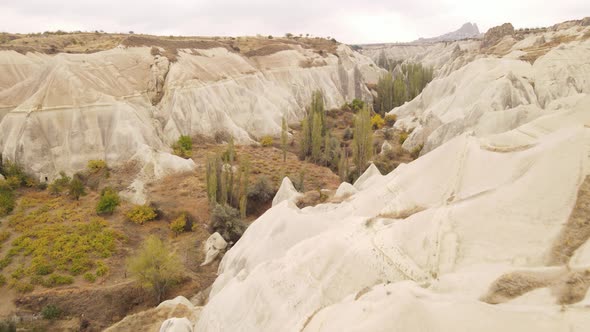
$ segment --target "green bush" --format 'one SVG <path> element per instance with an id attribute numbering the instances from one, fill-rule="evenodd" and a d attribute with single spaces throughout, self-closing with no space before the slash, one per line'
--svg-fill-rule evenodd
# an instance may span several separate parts
<path id="1" fill-rule="evenodd" d="M 87 164 L 87 167 L 90 172 L 95 173 L 104 169 L 107 168 L 107 164 L 106 163 L 104 160 L 89 160 Z"/>
<path id="2" fill-rule="evenodd" d="M 84 274 L 83 278 L 89 282 L 94 283 L 96 280 L 96 275 L 90 272 L 88 272 Z"/>
<path id="3" fill-rule="evenodd" d="M 101 215 L 102 214 L 112 214 L 120 203 L 120 199 L 118 194 L 113 188 L 107 187 L 101 192 L 101 196 L 97 205 L 96 210 L 97 214 Z"/>
<path id="4" fill-rule="evenodd" d="M 129 221 L 136 223 L 141 225 L 152 220 L 156 219 L 157 215 L 155 209 L 148 205 L 136 205 L 125 214 Z"/>
<path id="5" fill-rule="evenodd" d="M 263 203 L 267 202 L 274 197 L 275 191 L 270 180 L 265 176 L 260 176 L 257 180 L 252 187 L 249 188 L 248 195 L 248 199 L 256 202 Z"/>
<path id="6" fill-rule="evenodd" d="M 23 186 L 27 184 L 28 177 L 23 168 L 17 163 L 8 160 L 4 162 L 3 161 L 2 165 L 2 173 L 9 183 L 10 181 L 12 185 L 18 187 Z"/>
<path id="7" fill-rule="evenodd" d="M 49 288 L 57 286 L 68 285 L 73 283 L 74 281 L 73 277 L 64 275 L 56 274 L 55 273 L 50 275 L 43 281 L 43 286 Z"/>
<path id="8" fill-rule="evenodd" d="M 187 226 L 187 215 L 183 212 L 181 215 L 170 223 L 170 229 L 176 234 L 174 235 L 178 235 L 186 230 Z"/>
<path id="9" fill-rule="evenodd" d="M 13 189 L 4 181 L 0 180 L 0 217 L 7 215 L 12 212 L 15 207 L 15 203 L 16 199 Z"/>
<path id="10" fill-rule="evenodd" d="M 210 232 L 213 233 L 217 232 L 227 241 L 236 243 L 243 234 L 247 226 L 240 220 L 240 212 L 236 209 L 227 205 L 216 204 L 216 205 L 211 213 L 211 218 L 209 227 Z"/>
<path id="11" fill-rule="evenodd" d="M 41 314 L 43 318 L 48 320 L 52 320 L 56 319 L 60 317 L 62 313 L 61 309 L 60 309 L 54 305 L 49 304 L 42 308 L 41 313 Z"/>
<path id="12" fill-rule="evenodd" d="M 62 171 L 61 173 L 60 171 L 60 177 L 54 180 L 48 187 L 50 193 L 54 195 L 58 195 L 63 191 L 68 188 L 71 180 L 71 178 L 65 174 L 66 173 Z"/>
<path id="13" fill-rule="evenodd" d="M 101 261 L 98 261 L 96 264 L 97 267 L 96 271 L 96 275 L 99 277 L 104 276 L 109 272 L 109 268 Z"/>
<path id="14" fill-rule="evenodd" d="M 273 142 L 273 137 L 269 136 L 263 136 L 260 141 L 260 143 L 263 147 L 267 147 L 272 146 Z"/>
<path id="15" fill-rule="evenodd" d="M 72 198 L 78 201 L 80 197 L 86 194 L 84 185 L 81 180 L 77 177 L 75 176 L 70 182 L 68 186 L 68 195 Z"/>
<path id="16" fill-rule="evenodd" d="M 350 108 L 354 111 L 358 111 L 360 110 L 364 107 L 365 103 L 362 100 L 358 99 L 354 98 L 350 104 Z"/>
<path id="17" fill-rule="evenodd" d="M 190 158 L 192 155 L 192 139 L 187 135 L 181 135 L 176 143 L 174 143 L 172 147 L 173 149 L 174 154 L 175 154 L 183 158 Z"/>
<path id="18" fill-rule="evenodd" d="M 6 283 L 6 278 L 2 275 L 0 273 L 0 287 L 4 286 Z"/>

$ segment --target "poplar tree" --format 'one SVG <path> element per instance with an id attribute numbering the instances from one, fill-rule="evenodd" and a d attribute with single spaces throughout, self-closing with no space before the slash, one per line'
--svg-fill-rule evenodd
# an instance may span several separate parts
<path id="1" fill-rule="evenodd" d="M 321 114 L 315 113 L 313 117 L 312 135 L 312 139 L 311 143 L 312 147 L 311 150 L 311 154 L 312 160 L 316 162 L 320 161 L 321 155 L 322 139 L 322 135 Z"/>
<path id="2" fill-rule="evenodd" d="M 370 110 L 365 106 L 355 117 L 354 122 L 353 155 L 353 160 L 358 172 L 359 177 L 362 173 L 367 163 L 372 156 L 373 150 L 373 140 L 371 126 Z"/>
<path id="3" fill-rule="evenodd" d="M 283 155 L 283 162 L 286 162 L 287 151 L 288 137 L 288 126 L 285 117 L 282 118 L 281 143 L 281 147 Z"/>

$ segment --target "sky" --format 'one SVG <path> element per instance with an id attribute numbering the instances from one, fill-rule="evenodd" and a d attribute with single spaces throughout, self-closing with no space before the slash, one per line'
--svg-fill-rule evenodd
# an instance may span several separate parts
<path id="1" fill-rule="evenodd" d="M 25 33 L 61 30 L 70 31 L 86 31 L 103 30 L 107 32 L 133 32 L 161 35 L 236 36 L 261 34 L 279 36 L 289 33 L 335 38 L 341 42 L 350 43 L 403 42 L 425 37 L 433 37 L 458 29 L 463 23 L 472 22 L 477 24 L 481 32 L 506 22 L 511 22 L 516 28 L 549 26 L 562 21 L 590 16 L 590 0 L 564 0 L 547 2 L 538 0 L 445 0 L 441 1 L 423 0 L 367 0 L 363 1 L 341 0 L 297 0 L 281 1 L 259 0 L 89 0 L 0 0 L 0 31 Z"/>

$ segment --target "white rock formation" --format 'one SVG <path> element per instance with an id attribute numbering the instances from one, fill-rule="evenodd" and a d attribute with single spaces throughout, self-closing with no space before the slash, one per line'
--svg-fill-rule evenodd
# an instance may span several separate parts
<path id="1" fill-rule="evenodd" d="M 357 188 L 354 187 L 354 186 L 347 182 L 342 182 L 337 189 L 337 190 L 333 198 L 337 200 L 341 199 L 345 199 L 353 195 L 358 192 Z"/>
<path id="2" fill-rule="evenodd" d="M 278 205 L 280 203 L 284 201 L 288 201 L 292 203 L 296 203 L 299 198 L 303 197 L 303 194 L 298 192 L 291 181 L 288 177 L 284 177 L 278 190 L 274 197 L 272 202 L 272 206 Z"/>
<path id="3" fill-rule="evenodd" d="M 382 177 L 382 175 L 377 167 L 372 163 L 370 165 L 363 173 L 355 182 L 353 185 L 357 190 L 362 190 L 366 188 Z"/>
<path id="4" fill-rule="evenodd" d="M 322 204 L 300 210 L 286 203 L 276 205 L 255 221 L 223 259 L 209 299 L 195 327 L 198 331 L 488 331 L 586 331 L 590 323 L 590 295 L 584 295 L 590 282 L 587 271 L 590 267 L 587 241 L 571 218 L 587 218 L 589 201 L 590 149 L 590 99 L 585 81 L 588 41 L 578 40 L 551 50 L 532 64 L 511 58 L 479 59 L 450 72 L 453 80 L 440 77 L 410 106 L 394 110 L 402 124 L 429 128 L 422 115 L 436 116 L 442 124 L 422 136 L 430 147 L 430 152 L 386 175 L 380 175 L 369 169 L 355 186 L 359 191 L 344 202 Z M 548 278 L 576 272 L 583 271 L 556 287 L 550 283 L 527 283 L 526 276 L 542 275 Z M 543 65 L 543 57 L 556 57 L 552 52 L 570 52 L 574 59 Z M 553 257 L 569 253 L 561 262 Z M 495 286 L 506 278 L 506 285 Z"/>
<path id="5" fill-rule="evenodd" d="M 414 130 L 402 147 L 410 151 L 423 143 L 425 153 L 460 134 L 469 131 L 480 137 L 513 129 L 553 110 L 568 106 L 583 93 L 590 93 L 590 82 L 587 78 L 590 74 L 590 40 L 582 38 L 583 34 L 590 33 L 590 28 L 577 26 L 563 31 L 551 31 L 540 34 L 532 34 L 519 42 L 508 45 L 503 57 L 475 55 L 469 52 L 459 56 L 439 68 L 437 78 L 431 82 L 417 98 L 391 111 L 397 116 L 396 129 Z M 569 42 L 559 45 L 540 47 L 546 54 L 540 55 L 533 64 L 519 59 L 530 52 L 538 52 L 534 45 L 541 37 L 548 42 L 556 38 L 572 38 Z"/>
<path id="6" fill-rule="evenodd" d="M 201 265 L 204 266 L 209 264 L 214 261 L 221 252 L 225 250 L 228 244 L 218 232 L 215 232 L 207 239 L 205 243 L 203 248 L 206 255 L 205 259 Z"/>
<path id="7" fill-rule="evenodd" d="M 375 83 L 382 71 L 368 58 L 343 45 L 337 47 L 336 54 L 326 53 L 322 55 L 294 44 L 291 49 L 263 56 L 247 56 L 221 48 L 180 50 L 176 62 L 170 62 L 164 57 L 151 55 L 149 47 L 120 47 L 91 54 L 65 54 L 49 55 L 33 53 L 22 54 L 12 51 L 0 51 L 0 64 L 3 74 L 0 80 L 0 153 L 6 158 L 20 162 L 28 171 L 51 179 L 61 171 L 71 173 L 83 169 L 89 159 L 102 159 L 112 166 L 128 161 L 139 154 L 142 163 L 157 165 L 161 158 L 158 154 L 171 152 L 169 146 L 182 134 L 212 136 L 219 132 L 231 134 L 240 142 L 252 142 L 251 137 L 280 133 L 282 116 L 293 122 L 300 119 L 313 91 L 319 89 L 325 92 L 327 108 L 338 106 L 354 98 L 371 99 L 366 83 Z M 175 157 L 166 157 L 171 165 L 185 162 Z M 168 170 L 161 170 L 145 177 L 159 176 Z M 144 156 L 148 148 L 155 151 Z"/>
<path id="8" fill-rule="evenodd" d="M 160 328 L 159 332 L 193 332 L 193 323 L 185 317 L 179 318 L 173 317 L 175 318 L 170 318 L 163 322 Z"/>
<path id="9" fill-rule="evenodd" d="M 385 140 L 382 145 L 380 154 L 384 154 L 384 153 L 393 149 L 392 145 L 386 140 Z"/>

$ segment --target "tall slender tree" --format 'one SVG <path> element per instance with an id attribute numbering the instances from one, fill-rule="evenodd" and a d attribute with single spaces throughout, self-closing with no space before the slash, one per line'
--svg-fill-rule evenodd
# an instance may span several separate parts
<path id="1" fill-rule="evenodd" d="M 283 157 L 283 162 L 286 162 L 287 151 L 288 139 L 288 126 L 285 117 L 282 118 L 281 131 L 281 146 Z"/>
<path id="2" fill-rule="evenodd" d="M 371 127 L 371 120 L 369 108 L 365 106 L 355 117 L 354 122 L 355 125 L 354 129 L 353 148 L 353 159 L 358 172 L 359 177 L 365 169 L 367 163 L 372 156 L 373 150 L 373 139 Z"/>

